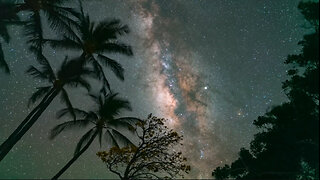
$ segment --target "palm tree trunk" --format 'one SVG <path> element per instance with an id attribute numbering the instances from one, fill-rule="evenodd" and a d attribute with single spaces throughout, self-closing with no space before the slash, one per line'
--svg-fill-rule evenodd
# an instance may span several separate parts
<path id="1" fill-rule="evenodd" d="M 57 96 L 60 91 L 61 90 L 56 89 L 52 89 L 35 109 L 39 109 L 37 110 L 30 112 L 34 114 L 30 115 L 30 113 L 27 117 L 19 126 L 14 132 L 16 134 L 11 134 L 7 140 L 1 145 L 3 149 L 1 149 L 0 156 L 0 163 L 8 153 L 13 147 L 22 137 L 32 126 L 38 119 L 40 116 L 45 110 L 56 96 Z"/>
<path id="2" fill-rule="evenodd" d="M 23 121 L 15 130 L 7 139 L 7 140 L 3 142 L 0 146 L 0 154 L 5 148 L 12 140 L 20 131 L 25 125 L 29 120 L 31 116 L 32 116 L 36 113 L 39 108 L 39 104 L 37 107 L 35 107 Z"/>
<path id="3" fill-rule="evenodd" d="M 28 115 L 23 121 L 7 139 L 7 140 L 0 145 L 0 154 L 9 143 L 10 145 L 10 143 L 26 124 L 33 115 L 34 117 L 34 115 L 45 101 L 46 101 L 49 96 L 53 91 L 53 90 L 54 89 L 50 90 L 47 94 L 42 100 Z"/>
<path id="4" fill-rule="evenodd" d="M 94 135 L 92 136 L 88 142 L 83 148 L 83 149 L 76 154 L 74 156 L 58 173 L 50 180 L 57 180 L 71 165 L 85 152 L 92 143 L 96 136 L 97 136 L 98 132 L 96 131 Z"/>

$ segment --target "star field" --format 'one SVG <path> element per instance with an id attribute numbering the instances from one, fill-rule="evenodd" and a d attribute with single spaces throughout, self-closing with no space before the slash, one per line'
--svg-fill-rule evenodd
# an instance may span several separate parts
<path id="1" fill-rule="evenodd" d="M 131 33 L 121 39 L 132 46 L 135 57 L 126 57 L 118 55 L 110 55 L 121 62 L 125 70 L 125 81 L 120 83 L 110 71 L 105 71 L 111 83 L 112 89 L 130 101 L 133 108 L 132 112 L 123 114 L 144 118 L 150 113 L 170 119 L 169 126 L 184 135 L 184 151 L 192 168 L 190 178 L 211 178 L 211 172 L 215 167 L 231 162 L 237 157 L 237 153 L 241 147 L 247 147 L 256 130 L 252 125 L 253 120 L 264 113 L 269 108 L 286 100 L 280 84 L 286 77 L 286 68 L 283 63 L 287 55 L 300 50 L 296 43 L 302 38 L 303 32 L 302 26 L 304 22 L 297 9 L 298 0 L 263 1 L 203 0 L 105 0 L 95 1 L 85 2 L 85 11 L 89 13 L 91 18 L 96 21 L 106 18 L 116 17 L 131 28 Z M 62 121 L 56 119 L 55 112 L 63 107 L 57 98 L 41 116 L 39 120 L 0 164 L 0 178 L 50 178 L 71 158 L 77 142 L 85 131 L 76 131 L 63 134 L 51 142 L 48 138 L 49 130 Z M 28 99 L 36 87 L 46 84 L 23 74 L 30 64 L 36 65 L 35 59 L 29 51 L 21 28 L 13 26 L 10 30 L 12 42 L 3 45 L 6 59 L 12 70 L 10 77 L 1 72 L 0 79 L 0 142 L 4 141 L 34 107 L 27 107 Z M 95 142 L 84 155 L 66 171 L 62 178 L 115 178 L 95 155 L 101 148 Z M 89 108 L 92 104 L 85 96 L 85 90 L 69 90 L 74 106 L 85 109 Z M 59 66 L 65 55 L 74 53 L 55 50 L 46 47 L 45 53 L 54 67 Z M 55 36 L 46 26 L 47 36 Z M 22 14 L 23 18 L 28 18 L 28 14 Z"/>

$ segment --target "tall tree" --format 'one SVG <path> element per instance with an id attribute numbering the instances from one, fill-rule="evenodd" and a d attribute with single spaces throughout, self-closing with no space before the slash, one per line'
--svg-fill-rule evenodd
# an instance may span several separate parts
<path id="1" fill-rule="evenodd" d="M 7 43 L 9 43 L 10 39 L 10 36 L 7 27 L 8 25 L 18 21 L 19 19 L 18 15 L 14 12 L 15 4 L 12 2 L 4 0 L 0 0 L 0 37 Z M 10 73 L 10 70 L 8 65 L 6 61 L 5 60 L 1 42 L 0 43 L 0 68 L 2 68 L 6 73 Z"/>
<path id="2" fill-rule="evenodd" d="M 42 98 L 41 102 L 34 108 L 24 120 L 17 128 L 9 137 L 6 141 L 1 144 L 0 149 L 0 162 L 13 147 L 32 126 L 49 105 L 55 97 L 59 94 L 61 94 L 61 99 L 67 106 L 75 118 L 75 114 L 73 112 L 73 108 L 71 103 L 67 92 L 65 89 L 66 86 L 77 87 L 78 85 L 90 90 L 90 84 L 83 77 L 93 74 L 91 70 L 82 66 L 78 59 L 69 60 L 65 59 L 57 73 L 54 73 L 47 59 L 43 55 L 40 62 L 41 67 L 42 68 L 38 69 L 32 65 L 26 72 L 31 75 L 35 78 L 45 81 L 49 81 L 50 85 L 39 88 L 30 98 L 29 104 L 34 103 L 38 100 Z"/>
<path id="3" fill-rule="evenodd" d="M 181 143 L 183 137 L 166 126 L 165 127 L 166 119 L 154 117 L 150 114 L 148 118 L 144 121 L 136 123 L 137 127 L 134 130 L 139 142 L 138 146 L 131 145 L 122 148 L 114 147 L 107 151 L 98 152 L 97 155 L 107 166 L 108 170 L 119 176 L 119 178 L 123 180 L 140 179 L 161 179 L 183 177 L 183 173 L 187 173 L 191 170 L 190 166 L 185 164 L 187 160 L 186 158 L 182 156 L 182 152 L 174 151 L 173 148 Z"/>
<path id="4" fill-rule="evenodd" d="M 86 58 L 84 63 L 88 63 L 92 65 L 97 75 L 104 85 L 106 87 L 110 90 L 110 86 L 108 81 L 103 70 L 103 66 L 110 68 L 114 73 L 120 80 L 124 80 L 124 70 L 122 66 L 115 60 L 103 54 L 108 53 L 118 53 L 123 54 L 128 56 L 132 56 L 133 54 L 131 46 L 121 42 L 118 40 L 119 36 L 129 33 L 129 29 L 127 25 L 122 25 L 118 19 L 107 19 L 97 23 L 91 21 L 88 15 L 85 15 L 82 5 L 80 0 L 80 6 L 81 12 L 77 22 L 77 28 L 73 31 L 64 31 L 66 32 L 62 39 L 57 40 L 49 39 L 46 40 L 46 43 L 50 44 L 53 48 L 57 48 L 71 50 L 75 50 L 81 52 L 82 56 Z"/>
<path id="5" fill-rule="evenodd" d="M 25 31 L 28 38 L 28 43 L 32 44 L 32 47 L 37 49 L 36 53 L 41 53 L 44 40 L 43 33 L 43 24 L 42 20 L 41 15 L 44 15 L 47 19 L 51 28 L 56 31 L 61 32 L 61 30 L 66 31 L 71 31 L 71 27 L 75 27 L 75 22 L 71 16 L 79 16 L 79 13 L 71 8 L 62 6 L 65 2 L 69 2 L 69 0 L 23 0 L 23 3 L 17 3 L 15 9 L 17 13 L 24 11 L 31 12 L 31 15 L 27 21 L 25 27 Z"/>
<path id="6" fill-rule="evenodd" d="M 75 114 L 76 112 L 77 117 L 81 117 L 81 119 L 73 120 L 58 125 L 52 129 L 51 134 L 51 139 L 55 138 L 59 134 L 63 131 L 68 130 L 79 128 L 81 129 L 86 128 L 91 125 L 92 126 L 89 131 L 86 132 L 79 141 L 76 147 L 73 158 L 51 179 L 58 179 L 79 157 L 87 150 L 94 140 L 94 139 L 98 138 L 101 147 L 103 135 L 111 146 L 119 147 L 119 141 L 129 144 L 133 144 L 126 136 L 121 133 L 121 128 L 126 128 L 131 131 L 134 129 L 133 124 L 141 120 L 133 117 L 118 117 L 123 110 L 131 110 L 130 104 L 127 100 L 117 97 L 117 94 L 109 94 L 105 95 L 101 93 L 100 95 L 90 95 L 96 103 L 98 107 L 93 111 L 86 111 L 78 109 L 74 109 Z M 67 108 L 58 112 L 58 119 L 66 115 L 70 115 L 70 110 Z"/>
<path id="7" fill-rule="evenodd" d="M 256 134 L 250 145 L 250 150 L 242 149 L 239 154 L 240 157 L 229 166 L 219 167 L 213 171 L 213 175 L 218 179 L 226 179 L 230 178 L 245 179 L 319 179 L 319 2 L 301 2 L 298 7 L 305 18 L 309 23 L 309 30 L 310 34 L 305 35 L 299 43 L 302 47 L 301 53 L 296 55 L 289 55 L 285 63 L 293 67 L 287 72 L 290 78 L 283 83 L 283 87 L 290 101 L 273 108 L 263 116 L 254 121 L 254 125 L 263 131 Z"/>

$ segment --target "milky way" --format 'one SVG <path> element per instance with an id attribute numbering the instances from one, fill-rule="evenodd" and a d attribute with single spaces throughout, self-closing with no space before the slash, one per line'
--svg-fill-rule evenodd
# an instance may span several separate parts
<path id="1" fill-rule="evenodd" d="M 209 116 L 208 100 L 201 91 L 201 81 L 196 68 L 192 63 L 196 57 L 190 48 L 184 47 L 185 48 L 182 52 L 174 53 L 170 46 L 172 40 L 167 31 L 156 32 L 165 28 L 157 29 L 160 25 L 153 24 L 160 19 L 162 26 L 169 26 L 174 25 L 171 19 L 161 19 L 158 14 L 159 7 L 154 0 L 151 2 L 143 1 L 134 6 L 138 19 L 141 19 L 141 36 L 145 38 L 145 45 L 147 61 L 146 69 L 151 70 L 146 73 L 147 81 L 152 82 L 150 85 L 151 91 L 151 95 L 154 100 L 154 106 L 160 107 L 156 114 L 169 119 L 169 125 L 176 130 L 180 131 L 185 137 L 185 143 L 184 151 L 192 166 L 201 169 L 207 169 L 207 171 L 202 171 L 197 178 L 205 177 L 209 177 L 211 167 L 214 155 L 214 149 L 212 140 L 213 132 L 210 125 L 208 124 L 212 117 Z M 149 2 L 150 9 L 146 9 L 142 6 Z M 191 129 L 191 131 L 186 131 L 186 128 Z M 163 34 L 160 37 L 156 34 Z M 204 86 L 202 90 L 206 90 Z M 179 42 L 179 39 L 174 40 Z"/>
<path id="2" fill-rule="evenodd" d="M 286 100 L 281 88 L 281 83 L 285 78 L 284 58 L 298 49 L 296 43 L 303 34 L 300 26 L 303 22 L 296 7 L 299 0 L 267 1 L 193 0 L 101 0 L 85 2 L 85 9 L 95 21 L 110 17 L 117 17 L 130 27 L 131 33 L 122 40 L 132 45 L 135 56 L 130 58 L 117 55 L 110 55 L 121 62 L 125 70 L 125 82 L 120 82 L 106 70 L 109 79 L 114 90 L 130 100 L 134 111 L 123 114 L 145 118 L 150 112 L 156 116 L 169 119 L 169 126 L 184 136 L 184 140 L 182 150 L 187 157 L 192 169 L 189 178 L 211 178 L 211 172 L 217 166 L 229 163 L 237 157 L 237 153 L 241 147 L 248 147 L 253 135 L 256 131 L 251 124 L 258 115 L 262 115 L 270 106 L 280 103 Z M 54 113 L 63 106 L 55 100 L 49 107 L 40 120 L 17 145 L 4 161 L 0 163 L 0 178 L 49 178 L 61 168 L 72 155 L 77 142 L 84 132 L 78 131 L 63 134 L 53 141 L 48 140 L 48 133 L 52 127 L 58 123 Z M 6 58 L 13 71 L 12 76 L 0 76 L 1 91 L 0 98 L 2 106 L 0 108 L 0 143 L 8 136 L 33 107 L 26 108 L 27 99 L 37 86 L 43 85 L 42 81 L 35 81 L 23 74 L 28 65 L 27 60 L 36 65 L 35 59 L 28 50 L 20 28 L 12 27 L 11 32 L 13 38 L 12 42 L 4 47 Z M 107 170 L 94 154 L 107 146 L 101 147 L 96 143 L 64 174 L 63 178 L 111 178 L 115 176 Z M 70 95 L 74 105 L 83 109 L 91 109 L 91 103 L 83 103 L 84 91 L 76 91 Z M 46 54 L 51 60 L 53 66 L 57 67 L 66 53 L 47 49 Z"/>

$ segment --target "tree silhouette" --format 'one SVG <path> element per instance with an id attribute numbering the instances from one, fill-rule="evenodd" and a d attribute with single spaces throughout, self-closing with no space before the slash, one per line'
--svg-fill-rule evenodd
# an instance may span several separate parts
<path id="1" fill-rule="evenodd" d="M 77 87 L 79 85 L 90 91 L 90 84 L 82 77 L 89 76 L 102 80 L 105 88 L 111 89 L 100 64 L 102 63 L 113 71 L 119 79 L 124 80 L 123 68 L 119 63 L 114 60 L 103 55 L 103 53 L 121 53 L 129 56 L 133 55 L 131 47 L 117 40 L 118 36 L 129 33 L 129 28 L 125 25 L 121 25 L 120 21 L 116 19 L 102 21 L 96 25 L 90 21 L 89 16 L 84 14 L 80 0 L 81 13 L 76 12 L 71 8 L 61 6 L 69 0 L 25 0 L 21 3 L 13 2 L 7 2 L 0 0 L 0 36 L 7 42 L 9 42 L 9 34 L 7 28 L 8 23 L 17 23 L 19 12 L 26 11 L 31 13 L 24 25 L 25 30 L 30 46 L 30 50 L 36 55 L 41 67 L 42 68 L 38 69 L 32 65 L 27 71 L 27 73 L 43 81 L 48 81 L 51 85 L 37 88 L 37 90 L 30 98 L 29 105 L 35 103 L 37 100 L 42 99 L 40 103 L 35 107 L 0 147 L 0 161 L 6 156 L 13 147 L 33 125 L 57 95 L 61 94 L 62 100 L 67 106 L 60 115 L 71 114 L 75 120 L 69 122 L 63 123 L 52 130 L 52 138 L 61 132 L 77 125 L 81 121 L 83 125 L 93 123 L 95 126 L 88 132 L 83 137 L 79 142 L 76 149 L 74 157 L 58 173 L 53 179 L 58 178 L 90 145 L 95 138 L 98 136 L 101 144 L 103 129 L 106 129 L 105 136 L 111 140 L 111 144 L 118 146 L 118 141 L 124 141 L 127 143 L 131 143 L 128 139 L 117 130 L 117 126 L 126 127 L 131 127 L 130 123 L 138 121 L 138 119 L 132 117 L 116 118 L 121 109 L 131 110 L 128 102 L 116 97 L 116 94 L 111 94 L 104 97 L 90 95 L 99 102 L 99 110 L 95 113 L 91 111 L 87 113 L 78 109 L 73 108 L 68 96 L 65 86 Z M 42 53 L 44 42 L 48 42 L 52 47 L 82 50 L 82 54 L 79 58 L 68 61 L 66 58 L 57 73 L 54 73 L 48 61 Z M 44 38 L 42 15 L 46 17 L 51 28 L 60 34 L 61 32 L 65 33 L 62 40 L 49 40 Z M 4 58 L 4 54 L 0 43 L 0 67 L 9 73 L 9 68 Z M 84 116 L 84 120 L 76 120 L 76 112 Z M 94 69 L 92 70 L 85 66 L 89 62 Z M 106 89 L 101 90 L 105 95 Z M 78 48 L 80 44 L 83 48 Z"/>
<path id="2" fill-rule="evenodd" d="M 288 71 L 289 79 L 283 83 L 283 88 L 290 101 L 278 106 L 274 107 L 263 116 L 254 121 L 254 125 L 262 131 L 255 135 L 254 139 L 250 144 L 250 150 L 242 149 L 239 154 L 239 158 L 230 165 L 219 167 L 213 171 L 213 176 L 218 179 L 226 179 L 230 178 L 245 179 L 319 179 L 319 80 L 319 2 L 301 2 L 298 7 L 308 22 L 310 28 L 313 32 L 304 36 L 303 40 L 298 43 L 302 46 L 301 54 L 295 55 L 289 55 L 285 63 L 290 65 L 291 69 Z"/>
<path id="3" fill-rule="evenodd" d="M 7 25 L 14 23 L 15 23 L 20 19 L 14 11 L 15 4 L 12 2 L 8 1 L 0 0 L 0 37 L 7 43 L 9 43 L 10 39 L 10 36 L 7 27 Z M 0 43 L 0 68 L 2 68 L 6 73 L 10 73 L 10 70 L 8 65 L 5 60 L 1 42 Z"/>
<path id="4" fill-rule="evenodd" d="M 68 94 L 64 87 L 66 86 L 77 87 L 78 85 L 90 90 L 90 85 L 84 78 L 84 76 L 89 76 L 93 71 L 89 69 L 82 66 L 79 59 L 68 60 L 66 58 L 59 69 L 55 75 L 47 59 L 43 55 L 40 61 L 41 69 L 38 69 L 31 65 L 27 72 L 27 73 L 33 76 L 33 77 L 44 81 L 48 81 L 50 85 L 38 88 L 38 89 L 30 98 L 29 104 L 33 103 L 42 98 L 41 102 L 34 108 L 18 127 L 0 147 L 0 162 L 12 148 L 32 126 L 49 105 L 55 97 L 59 94 L 61 94 L 61 99 L 67 106 L 71 113 L 75 116 L 72 105 L 69 98 Z"/>
<path id="5" fill-rule="evenodd" d="M 72 30 L 69 28 L 74 26 L 75 22 L 70 16 L 71 15 L 75 17 L 80 15 L 75 11 L 71 8 L 61 6 L 69 0 L 24 0 L 23 3 L 17 3 L 15 9 L 16 13 L 23 11 L 31 12 L 32 14 L 26 22 L 25 29 L 26 35 L 28 38 L 28 43 L 32 45 L 32 47 L 37 49 L 36 53 L 42 53 L 43 39 L 44 39 L 43 34 L 43 26 L 42 28 L 43 23 L 41 17 L 42 13 L 47 19 L 51 28 L 54 30 L 61 32 L 63 31 Z"/>
<path id="6" fill-rule="evenodd" d="M 110 58 L 104 55 L 104 53 L 118 53 L 123 54 L 128 56 L 132 56 L 133 54 L 131 47 L 125 43 L 121 43 L 118 39 L 119 36 L 129 33 L 129 29 L 127 25 L 122 25 L 118 19 L 107 19 L 100 22 L 96 24 L 90 20 L 89 16 L 84 13 L 81 2 L 79 0 L 81 12 L 77 22 L 77 28 L 73 31 L 66 30 L 64 35 L 62 39 L 56 40 L 50 39 L 44 40 L 54 48 L 80 51 L 86 62 L 92 65 L 96 73 L 98 78 L 103 82 L 104 86 L 110 90 L 110 86 L 108 81 L 103 70 L 102 65 L 106 67 L 111 69 L 114 73 L 120 80 L 124 80 L 124 70 L 122 66 L 117 61 Z"/>
<path id="7" fill-rule="evenodd" d="M 166 119 L 154 117 L 150 114 L 147 120 L 136 123 L 138 128 L 134 129 L 135 133 L 139 140 L 138 146 L 132 145 L 121 148 L 117 147 L 113 147 L 108 151 L 98 152 L 97 154 L 106 165 L 110 171 L 114 173 L 124 180 L 139 179 L 152 179 L 174 178 L 178 176 L 183 176 L 183 172 L 187 173 L 190 171 L 190 167 L 184 163 L 187 159 L 183 157 L 181 152 L 177 152 L 173 150 L 173 147 L 181 142 L 182 137 L 172 130 L 169 130 L 164 124 Z M 122 173 L 120 169 L 124 169 Z"/>
<path id="8" fill-rule="evenodd" d="M 73 158 L 51 179 L 58 179 L 79 157 L 87 150 L 94 140 L 94 139 L 98 138 L 101 147 L 102 140 L 102 136 L 113 146 L 119 147 L 119 143 L 116 141 L 132 144 L 130 140 L 119 131 L 119 128 L 126 128 L 132 131 L 134 123 L 140 121 L 140 119 L 132 117 L 127 117 L 117 118 L 123 110 L 131 110 L 130 104 L 127 100 L 117 97 L 117 94 L 109 94 L 105 95 L 101 93 L 99 96 L 89 94 L 96 103 L 98 107 L 93 111 L 88 111 L 88 112 L 78 109 L 74 109 L 74 111 L 80 119 L 65 122 L 53 128 L 51 132 L 51 139 L 55 138 L 59 134 L 63 131 L 75 129 L 80 128 L 80 129 L 88 127 L 90 125 L 94 125 L 89 131 L 85 133 L 79 141 L 76 147 Z M 58 119 L 66 115 L 70 115 L 70 110 L 67 108 L 58 112 Z"/>

